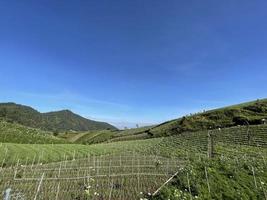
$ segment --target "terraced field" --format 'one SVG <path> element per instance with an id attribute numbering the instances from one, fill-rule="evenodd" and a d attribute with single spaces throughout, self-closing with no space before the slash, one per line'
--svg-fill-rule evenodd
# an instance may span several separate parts
<path id="1" fill-rule="evenodd" d="M 42 162 L 58 161 L 63 160 L 65 156 L 72 160 L 73 155 L 77 158 L 85 157 L 89 154 L 94 155 L 107 154 L 128 151 L 133 151 L 142 153 L 168 156 L 176 153 L 177 151 L 180 156 L 186 152 L 196 152 L 202 154 L 206 154 L 208 142 L 207 137 L 207 131 L 200 131 L 202 132 L 185 133 L 175 136 L 156 138 L 141 140 L 136 140 L 113 142 L 89 145 L 69 144 L 46 144 L 40 145 L 36 144 L 14 144 L 4 143 L 0 144 L 0 158 L 2 161 L 7 153 L 8 157 L 5 158 L 6 165 L 14 164 L 13 161 L 17 159 L 21 159 L 21 162 L 25 161 L 26 157 L 31 161 L 36 158 Z M 212 135 L 214 135 L 214 140 L 215 146 L 223 144 L 243 145 L 247 146 L 248 145 L 258 147 L 266 147 L 267 139 L 266 132 L 267 134 L 267 125 L 260 125 L 258 126 L 250 126 L 249 131 L 248 131 L 247 127 L 238 127 L 212 131 Z"/>
<path id="2" fill-rule="evenodd" d="M 136 154 L 119 154 L 121 155 L 103 156 L 88 156 L 88 158 L 69 161 L 66 160 L 61 162 L 43 165 L 34 165 L 20 166 L 20 162 L 13 168 L 7 168 L 2 170 L 2 178 L 3 182 L 0 186 L 0 190 L 3 191 L 7 188 L 13 189 L 13 195 L 20 195 L 27 199 L 32 199 L 36 196 L 39 199 L 64 199 L 68 200 L 79 199 L 132 199 L 139 196 L 143 193 L 153 192 L 171 175 L 175 172 L 182 163 L 178 163 L 177 160 L 154 156 L 147 156 Z M 39 184 L 41 188 L 38 190 Z"/>
<path id="3" fill-rule="evenodd" d="M 51 132 L 44 131 L 37 129 L 26 127 L 18 124 L 5 122 L 4 121 L 0 121 L 0 142 L 3 143 L 11 143 L 32 144 L 52 144 L 67 143 L 66 140 L 60 139 L 54 136 L 53 136 Z"/>
<path id="4" fill-rule="evenodd" d="M 122 141 L 89 145 L 73 144 L 18 144 L 4 143 L 0 144 L 1 178 L 0 186 L 2 193 L 10 188 L 14 195 L 20 195 L 32 199 L 59 199 L 149 199 L 192 199 L 196 198 L 203 199 L 237 199 L 238 193 L 245 199 L 265 199 L 267 178 L 267 125 L 260 126 L 238 127 L 219 130 L 185 133 L 173 136 L 140 140 Z M 210 138 L 213 138 L 213 159 L 207 159 Z M 165 182 L 172 176 L 171 182 Z M 230 187 L 223 187 L 226 183 Z M 253 190 L 247 189 L 254 186 Z"/>
<path id="5" fill-rule="evenodd" d="M 90 132 L 89 132 L 80 137 L 76 140 L 75 139 L 75 143 L 88 144 L 94 144 L 108 141 L 110 139 L 116 135 L 116 132 L 107 130 L 102 130 L 104 131 Z"/>
<path id="6" fill-rule="evenodd" d="M 5 166 L 15 165 L 18 159 L 24 164 L 29 163 L 36 163 L 40 162 L 44 163 L 63 160 L 67 159 L 80 158 L 86 157 L 89 155 L 102 155 L 111 154 L 130 151 L 135 152 L 149 152 L 156 144 L 162 140 L 161 138 L 158 138 L 147 141 L 143 140 L 139 141 L 132 141 L 97 144 L 92 145 L 70 144 L 20 144 L 4 143 L 0 143 L 0 161 L 2 160 Z"/>
<path id="7" fill-rule="evenodd" d="M 146 127 L 135 128 L 123 130 L 107 130 L 79 132 L 71 132 L 63 134 L 60 134 L 59 137 L 65 139 L 70 142 L 84 144 L 91 144 L 104 142 L 123 141 L 139 139 L 151 138 L 144 132 L 146 131 L 153 127 L 154 126 L 148 126 Z"/>

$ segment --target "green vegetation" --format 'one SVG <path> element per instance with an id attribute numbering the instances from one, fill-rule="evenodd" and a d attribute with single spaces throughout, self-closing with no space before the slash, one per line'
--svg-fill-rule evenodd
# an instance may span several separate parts
<path id="1" fill-rule="evenodd" d="M 11 123 L 15 122 L 29 127 L 38 128 L 43 130 L 52 131 L 56 134 L 59 132 L 63 132 L 72 130 L 73 131 L 101 130 L 108 129 L 117 130 L 114 126 L 104 122 L 99 122 L 87 119 L 75 114 L 68 110 L 56 111 L 58 112 L 41 113 L 37 111 L 30 107 L 17 104 L 13 103 L 0 103 L 0 120 L 4 120 Z"/>
<path id="2" fill-rule="evenodd" d="M 105 142 L 107 141 L 116 135 L 116 132 L 111 131 L 107 130 L 102 130 L 104 131 L 92 132 L 88 132 L 88 133 L 83 135 L 76 140 L 75 141 L 76 143 L 87 144 L 93 144 Z"/>
<path id="3" fill-rule="evenodd" d="M 180 134 L 186 132 L 191 132 L 221 128 L 232 127 L 241 125 L 241 126 L 249 124 L 254 125 L 263 124 L 263 119 L 267 119 L 267 99 L 255 101 L 222 108 L 189 115 L 181 118 L 165 122 L 156 126 L 146 127 L 139 129 L 132 129 L 124 131 L 118 134 L 112 141 L 118 141 L 140 139 L 146 139 L 156 137 L 163 137 Z"/>
<path id="4" fill-rule="evenodd" d="M 26 185 L 18 184 L 20 188 L 30 188 L 35 187 L 44 171 L 47 178 L 55 178 L 54 182 L 49 181 L 42 187 L 46 192 L 42 195 L 56 195 L 48 189 L 57 187 L 59 173 L 62 180 L 60 187 L 65 188 L 60 195 L 67 195 L 66 192 L 71 193 L 76 197 L 85 195 L 85 189 L 79 190 L 80 185 L 84 183 L 84 179 L 78 181 L 78 177 L 95 174 L 97 183 L 85 182 L 92 187 L 90 194 L 98 193 L 106 197 L 110 195 L 110 190 L 116 198 L 121 198 L 122 194 L 130 199 L 134 194 L 144 198 L 177 200 L 182 199 L 263 199 L 266 191 L 267 175 L 266 171 L 267 149 L 263 148 L 266 143 L 266 125 L 250 127 L 253 142 L 263 139 L 260 148 L 257 143 L 248 144 L 248 140 L 242 129 L 247 130 L 246 127 L 236 127 L 224 129 L 212 134 L 216 135 L 214 144 L 215 158 L 207 160 L 207 131 L 185 133 L 174 136 L 140 140 L 96 144 L 92 145 L 66 144 L 12 144 L 4 143 L 0 145 L 0 162 L 2 159 L 2 166 L 8 166 L 13 165 L 12 172 L 5 172 L 6 176 L 13 178 L 14 169 L 18 162 L 23 165 L 28 164 L 28 171 L 23 168 L 18 171 L 16 178 L 35 178 L 36 182 L 28 181 Z M 174 173 L 178 169 L 178 175 L 153 197 L 147 193 L 151 194 L 158 188 Z M 165 179 L 152 176 L 144 177 L 141 173 L 162 174 L 166 173 Z M 125 173 L 128 177 L 121 177 L 97 176 L 103 174 L 118 174 Z M 112 183 L 123 185 L 115 188 L 109 189 Z M 146 160 L 145 156 L 154 156 L 155 160 Z M 173 168 L 171 164 L 174 160 L 176 162 L 175 166 L 179 168 Z M 148 162 L 149 166 L 138 168 Z M 63 161 L 60 163 L 50 163 L 54 161 Z M 138 166 L 130 169 L 126 166 Z M 152 161 L 154 162 L 154 167 L 150 167 Z M 65 196 L 66 200 L 73 198 Z M 39 164 L 32 167 L 32 163 Z M 91 199 L 98 199 L 94 195 Z M 167 157 L 172 161 L 166 161 Z M 92 167 L 86 167 L 90 163 Z M 239 144 L 235 143 L 238 139 Z M 139 180 L 137 177 L 140 172 Z"/>
<path id="5" fill-rule="evenodd" d="M 8 166 L 16 164 L 17 159 L 19 159 L 21 163 L 25 164 L 27 162 L 33 162 L 37 163 L 38 161 L 44 163 L 59 161 L 66 159 L 81 158 L 86 157 L 89 155 L 96 155 L 117 154 L 123 152 L 135 151 L 136 152 L 151 152 L 152 148 L 161 141 L 161 138 L 157 138 L 149 141 L 144 140 L 140 141 L 135 141 L 117 142 L 111 143 L 90 145 L 72 144 L 22 144 L 4 143 L 0 144 L 0 161 L 5 159 L 5 165 Z"/>
<path id="6" fill-rule="evenodd" d="M 59 136 L 58 137 L 66 139 L 68 141 L 76 143 L 85 144 L 91 144 L 105 142 L 126 141 L 131 140 L 144 139 L 151 138 L 144 132 L 148 130 L 153 126 L 151 126 L 147 127 L 135 128 L 123 130 L 95 130 L 83 132 L 67 132 L 63 134 L 59 134 Z"/>
<path id="7" fill-rule="evenodd" d="M 195 114 L 154 126 L 123 130 L 101 130 L 79 131 L 72 130 L 62 133 L 42 131 L 38 129 L 30 128 L 15 123 L 0 121 L 0 190 L 2 191 L 8 187 L 12 187 L 27 197 L 32 198 L 32 191 L 36 189 L 41 177 L 45 177 L 39 196 L 44 199 L 53 199 L 58 195 L 58 199 L 137 199 L 165 200 L 196 199 L 210 200 L 215 199 L 228 200 L 243 199 L 267 199 L 267 125 L 262 124 L 267 116 L 267 100 L 260 100 L 256 101 Z M 68 111 L 64 111 L 63 118 L 67 118 Z M 58 117 L 52 117 L 53 113 L 48 117 L 56 121 Z M 4 121 L 10 119 L 5 117 Z M 170 181 L 165 182 L 171 177 Z"/>
<path id="8" fill-rule="evenodd" d="M 58 131 L 69 130 L 66 134 L 59 134 L 59 137 L 67 139 L 66 141 L 84 144 L 90 144 L 104 142 L 124 141 L 131 140 L 150 139 L 148 138 L 167 136 L 180 134 L 186 132 L 191 132 L 203 130 L 230 127 L 239 125 L 254 124 L 261 124 L 263 119 L 267 118 L 267 99 L 241 104 L 238 105 L 212 110 L 205 112 L 183 117 L 182 118 L 170 121 L 154 126 L 143 127 L 134 129 L 128 129 L 121 131 L 117 131 L 109 127 L 91 126 L 84 125 L 88 120 L 83 118 L 80 122 L 80 117 L 68 111 L 64 111 L 41 114 L 31 108 L 14 104 L 0 104 L 0 116 L 6 120 L 11 121 L 13 120 L 26 125 L 36 127 L 40 127 L 46 130 L 53 130 L 54 135 L 58 135 Z M 112 129 L 102 131 L 94 130 L 83 132 L 88 129 Z"/>
<path id="9" fill-rule="evenodd" d="M 105 142 L 109 141 L 111 138 L 116 137 L 116 136 L 118 133 L 118 131 L 108 130 L 99 130 L 97 131 L 76 132 L 68 132 L 59 134 L 58 137 L 66 140 L 73 143 L 84 144 L 91 144 Z"/>
<path id="10" fill-rule="evenodd" d="M 60 161 L 65 155 L 71 159 L 73 155 L 78 158 L 85 157 L 89 154 L 96 155 L 100 155 L 124 152 L 133 151 L 148 155 L 158 155 L 168 157 L 178 157 L 181 159 L 186 159 L 189 152 L 191 156 L 196 155 L 206 156 L 208 143 L 207 138 L 207 131 L 198 131 L 200 132 L 185 133 L 173 136 L 156 138 L 141 140 L 122 141 L 89 145 L 71 144 L 45 144 L 41 145 L 23 144 L 9 144 L 3 143 L 0 148 L 0 155 L 5 155 L 5 152 L 8 148 L 8 158 L 14 161 L 18 158 L 22 161 L 25 160 L 25 154 L 30 159 L 36 157 L 40 158 L 43 163 L 53 161 Z M 214 143 L 216 146 L 216 155 L 226 154 L 232 155 L 255 154 L 259 151 L 258 146 L 267 147 L 267 125 L 256 125 L 250 127 L 249 131 L 250 135 L 250 146 L 248 152 L 246 148 L 249 142 L 247 135 L 247 127 L 232 127 L 213 132 L 214 138 Z M 86 139 L 93 143 L 106 138 L 102 137 L 101 134 L 106 135 L 105 131 L 104 131 L 98 135 L 94 133 L 84 135 L 85 138 L 82 137 L 78 139 L 86 143 Z"/>
<path id="11" fill-rule="evenodd" d="M 0 122 L 0 142 L 3 143 L 14 143 L 35 144 L 50 144 L 55 143 L 53 144 L 62 143 L 66 143 L 66 141 L 62 139 L 56 138 L 58 137 L 53 136 L 51 132 L 44 131 L 37 129 L 26 127 L 18 124 L 5 122 L 4 121 Z"/>
<path id="12" fill-rule="evenodd" d="M 264 100 L 259 100 L 247 103 L 237 105 L 208 111 L 202 113 L 192 114 L 189 116 L 185 116 L 179 119 L 166 122 L 155 127 L 150 129 L 150 135 L 155 137 L 172 135 L 177 134 L 184 132 L 188 132 L 204 130 L 229 127 L 240 125 L 246 125 L 248 122 L 250 125 L 261 124 L 263 119 L 267 119 L 267 99 L 262 99 Z"/>
<path id="13" fill-rule="evenodd" d="M 240 157 L 233 160 L 227 158 L 221 157 L 212 160 L 204 159 L 191 160 L 185 167 L 180 169 L 178 174 L 173 180 L 156 195 L 150 199 L 164 200 L 168 199 L 172 200 L 189 199 L 187 200 L 196 199 L 230 199 L 234 200 L 239 199 L 266 199 L 267 189 L 267 167 L 263 160 L 257 159 L 251 160 Z"/>
<path id="14" fill-rule="evenodd" d="M 95 156 L 89 155 L 83 159 L 73 159 L 69 161 L 63 160 L 60 162 L 45 164 L 40 163 L 36 165 L 20 165 L 19 160 L 13 168 L 3 168 L 4 175 L 0 179 L 0 192 L 8 187 L 13 189 L 14 193 L 19 192 L 26 199 L 32 199 L 36 194 L 36 185 L 40 182 L 40 178 L 43 177 L 43 183 L 40 188 L 41 189 L 39 195 L 40 199 L 57 199 L 72 200 L 85 199 L 89 200 L 110 199 L 134 199 L 142 193 L 146 191 L 153 191 L 160 186 L 161 182 L 164 182 L 168 177 L 168 172 L 172 172 L 177 169 L 178 161 L 167 158 L 160 157 L 156 157 L 152 155 L 140 155 L 140 154 L 124 152 L 118 155 Z M 160 158 L 160 164 L 157 162 Z"/>
<path id="15" fill-rule="evenodd" d="M 147 126 L 138 128 L 133 128 L 122 130 L 120 130 L 117 135 L 119 137 L 131 135 L 136 135 L 144 132 L 154 127 L 155 126 Z"/>
<path id="16" fill-rule="evenodd" d="M 57 136 L 60 138 L 62 138 L 68 141 L 73 143 L 79 139 L 81 137 L 89 133 L 89 131 L 85 132 L 70 132 L 62 133 Z"/>

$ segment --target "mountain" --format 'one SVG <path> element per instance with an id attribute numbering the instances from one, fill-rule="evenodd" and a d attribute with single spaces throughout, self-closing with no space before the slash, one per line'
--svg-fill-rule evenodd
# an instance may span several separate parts
<path id="1" fill-rule="evenodd" d="M 79 131 L 98 130 L 110 129 L 112 130 L 116 129 L 115 127 L 109 124 L 108 123 L 95 121 L 84 118 L 74 113 L 69 110 L 64 110 L 60 111 L 44 113 L 43 114 L 43 118 L 45 118 L 48 124 L 52 127 L 57 127 L 57 129 L 62 130 L 72 130 Z"/>
<path id="2" fill-rule="evenodd" d="M 74 113 L 69 110 L 65 110 L 45 113 L 41 113 L 34 109 L 28 106 L 12 103 L 0 103 L 0 120 L 4 120 L 8 122 L 15 122 L 22 125 L 30 127 L 37 128 L 44 130 L 57 132 L 68 131 L 79 131 L 98 130 L 102 130 L 109 129 L 113 130 L 117 128 L 107 123 L 90 120 L 80 116 Z"/>

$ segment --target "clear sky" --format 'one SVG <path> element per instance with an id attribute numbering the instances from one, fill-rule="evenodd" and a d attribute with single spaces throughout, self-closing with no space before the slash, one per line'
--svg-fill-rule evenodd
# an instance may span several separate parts
<path id="1" fill-rule="evenodd" d="M 43 112 L 61 109 L 69 109 L 88 118 L 107 121 L 119 126 L 130 126 L 137 123 L 141 125 L 160 122 L 178 117 L 188 113 L 266 97 L 267 87 L 267 0 L 165 0 L 68 0 L 64 1 L 48 0 L 41 1 L 31 0 L 2 0 L 0 4 L 0 103 L 9 101 L 29 105 Z"/>

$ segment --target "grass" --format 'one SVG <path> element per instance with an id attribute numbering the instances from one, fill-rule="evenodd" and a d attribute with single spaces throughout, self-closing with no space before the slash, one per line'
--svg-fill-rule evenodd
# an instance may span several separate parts
<path id="1" fill-rule="evenodd" d="M 66 143 L 66 141 L 62 139 L 56 138 L 58 137 L 53 136 L 51 132 L 44 131 L 37 129 L 26 127 L 18 124 L 5 122 L 4 121 L 0 121 L 0 142 L 5 143 L 17 143 L 38 144 L 44 144 L 55 143 L 53 144 L 62 143 Z"/>
<path id="2" fill-rule="evenodd" d="M 56 195 L 60 199 L 110 199 L 132 199 L 139 196 L 141 192 L 151 192 L 157 189 L 163 181 L 168 178 L 168 173 L 173 173 L 176 169 L 179 163 L 174 160 L 166 158 L 150 156 L 146 156 L 138 154 L 123 154 L 118 155 L 98 156 L 88 156 L 87 158 L 68 161 L 64 160 L 61 162 L 42 165 L 36 165 L 20 166 L 19 164 L 13 168 L 7 168 L 3 169 L 2 183 L 0 180 L 0 192 L 8 187 L 13 189 L 16 188 L 16 191 L 23 195 L 25 199 L 33 199 L 37 190 L 36 185 L 38 185 L 42 176 L 44 177 L 43 184 L 40 192 L 39 197 L 43 199 L 56 199 Z M 161 159 L 161 165 L 156 164 L 157 159 Z"/>
<path id="3" fill-rule="evenodd" d="M 75 141 L 76 143 L 89 144 L 94 144 L 108 141 L 110 139 L 116 135 L 116 132 L 108 130 L 104 130 L 102 131 L 93 132 L 88 132 L 88 133 L 83 135 L 76 140 Z"/>
<path id="4" fill-rule="evenodd" d="M 126 134 L 121 137 L 115 137 L 108 133 L 117 134 L 110 132 L 92 132 L 77 136 L 77 140 L 95 142 L 106 141 L 102 143 L 88 145 L 76 144 L 24 144 L 0 143 L 0 174 L 2 178 L 0 182 L 0 187 L 2 191 L 9 185 L 16 188 L 25 195 L 31 195 L 28 191 L 36 191 L 41 176 L 45 172 L 45 178 L 40 195 L 45 199 L 55 198 L 59 186 L 60 190 L 59 199 L 101 199 L 100 196 L 105 199 L 131 199 L 142 198 L 163 200 L 196 199 L 264 199 L 266 194 L 267 174 L 267 125 L 255 125 L 250 127 L 244 126 L 227 128 L 210 132 L 214 141 L 214 159 L 207 159 L 207 152 L 208 146 L 207 131 L 187 132 L 167 137 L 112 142 L 105 142 L 114 139 L 129 137 L 137 137 L 141 134 Z M 179 174 L 153 197 L 147 193 L 151 194 L 158 188 L 177 170 Z M 19 179 L 13 183 L 14 171 L 18 171 L 14 176 Z M 87 195 L 88 185 L 92 187 Z M 32 178 L 35 180 L 24 180 L 22 179 Z M 95 180 L 91 181 L 92 175 Z M 143 165 L 149 166 L 139 167 Z M 148 178 L 145 174 L 149 174 Z"/>
<path id="5" fill-rule="evenodd" d="M 7 165 L 14 164 L 18 158 L 22 161 L 26 159 L 26 155 L 31 161 L 36 157 L 35 161 L 39 160 L 44 163 L 54 161 L 59 161 L 67 157 L 71 160 L 73 157 L 80 158 L 85 157 L 89 154 L 94 155 L 101 155 L 131 151 L 133 151 L 145 154 L 152 154 L 170 157 L 175 156 L 175 157 L 186 158 L 188 153 L 199 155 L 206 155 L 207 147 L 207 132 L 201 130 L 200 132 L 186 133 L 175 136 L 156 138 L 141 140 L 120 141 L 116 142 L 104 143 L 90 145 L 72 144 L 44 144 L 40 145 L 36 144 L 20 144 L 2 143 L 0 146 L 0 162 L 7 153 L 9 158 L 6 158 Z M 219 132 L 214 132 L 215 137 L 216 153 L 229 154 L 236 152 L 243 155 L 248 144 L 246 132 L 248 128 L 244 127 L 236 127 L 232 128 L 223 129 Z M 260 126 L 250 126 L 251 136 L 251 141 L 250 145 L 255 145 L 249 147 L 249 151 L 255 153 L 255 151 L 259 151 L 259 143 L 265 148 L 267 141 L 267 135 L 266 137 L 267 127 L 265 124 Z M 91 135 L 95 141 L 98 140 L 101 135 L 93 136 Z"/>
<path id="6" fill-rule="evenodd" d="M 142 129 L 136 130 L 137 131 L 132 130 L 133 133 L 125 134 L 126 136 L 131 135 L 137 135 L 139 134 L 144 136 L 144 138 L 158 137 L 174 135 L 180 134 L 186 132 L 193 132 L 197 131 L 221 128 L 232 127 L 239 125 L 243 125 L 247 124 L 247 122 L 251 125 L 258 125 L 262 123 L 261 119 L 267 119 L 267 99 L 253 101 L 227 107 L 206 111 L 202 111 L 198 113 L 187 115 L 183 117 L 165 122 L 157 125 Z M 126 140 L 123 138 L 121 138 L 121 140 Z M 125 135 L 122 134 L 121 137 Z M 140 137 L 137 138 L 140 139 Z"/>
<path id="7" fill-rule="evenodd" d="M 190 132 L 204 131 L 212 129 L 225 128 L 234 127 L 239 125 L 243 126 L 248 123 L 251 125 L 258 125 L 262 124 L 262 119 L 267 119 L 267 99 L 259 100 L 236 105 L 231 106 L 198 113 L 188 115 L 181 118 L 165 122 L 161 124 L 153 126 L 145 127 L 134 129 L 130 129 L 122 131 L 108 132 L 107 130 L 107 136 L 101 140 L 100 138 L 105 135 L 100 136 L 96 142 L 103 142 L 120 141 L 140 139 L 145 139 L 157 137 L 163 137 L 181 134 L 181 133 Z M 91 144 L 95 142 L 89 140 L 86 144 Z"/>
<path id="8" fill-rule="evenodd" d="M 79 139 L 81 137 L 91 132 L 86 131 L 88 132 L 69 132 L 61 133 L 56 137 L 58 137 L 73 143 Z"/>
<path id="9" fill-rule="evenodd" d="M 117 135 L 118 137 L 130 135 L 136 135 L 144 132 L 154 127 L 155 126 L 144 126 L 146 127 L 132 128 L 119 131 Z"/>
<path id="10" fill-rule="evenodd" d="M 37 162 L 45 163 L 64 160 L 65 159 L 81 158 L 86 157 L 89 155 L 98 155 L 117 154 L 123 152 L 133 151 L 140 152 L 150 152 L 149 148 L 151 148 L 162 139 L 158 138 L 147 141 L 133 141 L 121 142 L 102 144 L 89 145 L 73 144 L 22 144 L 4 143 L 0 144 L 0 161 L 4 159 L 4 165 L 6 166 L 15 165 L 18 159 L 19 159 L 22 164 L 29 162 L 39 163 Z"/>
<path id="11" fill-rule="evenodd" d="M 267 166 L 259 159 L 250 160 L 239 157 L 235 159 L 229 159 L 224 157 L 220 157 L 212 160 L 205 159 L 195 160 L 191 160 L 189 164 L 185 167 L 180 169 L 178 175 L 156 195 L 150 199 L 164 200 L 167 199 L 173 200 L 188 199 L 218 199 L 222 200 L 227 199 L 231 200 L 242 199 L 266 199 L 267 189 L 266 185 L 267 181 Z"/>
<path id="12" fill-rule="evenodd" d="M 147 126 L 145 127 L 135 128 L 123 130 L 97 130 L 82 132 L 67 132 L 63 134 L 59 134 L 59 137 L 65 139 L 70 142 L 84 144 L 91 144 L 105 142 L 121 141 L 141 139 L 150 138 L 149 136 L 147 137 L 142 137 L 146 135 L 148 135 L 144 132 L 146 131 L 153 127 L 154 126 Z"/>
<path id="13" fill-rule="evenodd" d="M 267 181 L 267 148 L 227 142 L 217 142 L 215 147 L 216 157 L 210 160 L 206 158 L 206 145 L 203 132 L 199 132 L 170 137 L 141 140 L 89 145 L 69 144 L 4 144 L 0 145 L 1 159 L 6 166 L 12 164 L 13 168 L 5 168 L 1 172 L 6 178 L 14 176 L 14 170 L 17 166 L 29 164 L 18 168 L 16 177 L 23 180 L 11 184 L 25 194 L 29 196 L 28 191 L 35 191 L 43 171 L 47 178 L 57 178 L 53 180 L 46 180 L 42 189 L 44 199 L 56 195 L 59 182 L 60 182 L 60 197 L 64 199 L 73 199 L 77 198 L 88 199 L 99 199 L 93 194 L 98 193 L 105 199 L 109 199 L 110 190 L 114 199 L 121 199 L 151 198 L 151 194 L 165 182 L 177 169 L 180 173 L 152 199 L 169 199 L 173 200 L 184 199 L 233 199 L 264 199 L 265 185 Z M 87 185 L 91 185 L 90 198 L 85 194 Z M 88 173 L 94 180 L 92 183 L 88 178 L 76 179 L 80 177 L 87 177 Z M 166 175 L 154 177 L 152 174 L 165 174 Z M 26 181 L 22 178 L 36 178 L 33 180 Z M 208 189 L 205 168 L 207 172 L 209 187 Z M 150 176 L 140 176 L 144 173 L 151 174 Z M 5 181 L 0 185 L 0 187 L 5 187 Z M 139 167 L 146 164 L 150 165 L 146 167 Z M 125 176 L 116 176 L 122 174 L 129 174 Z M 140 166 L 130 168 L 126 166 Z M 173 161 L 177 164 L 171 165 Z M 3 155 L 7 155 L 3 160 Z M 56 180 L 61 177 L 61 181 Z M 61 161 L 55 163 L 52 161 Z M 257 189 L 255 185 L 256 178 Z"/>

